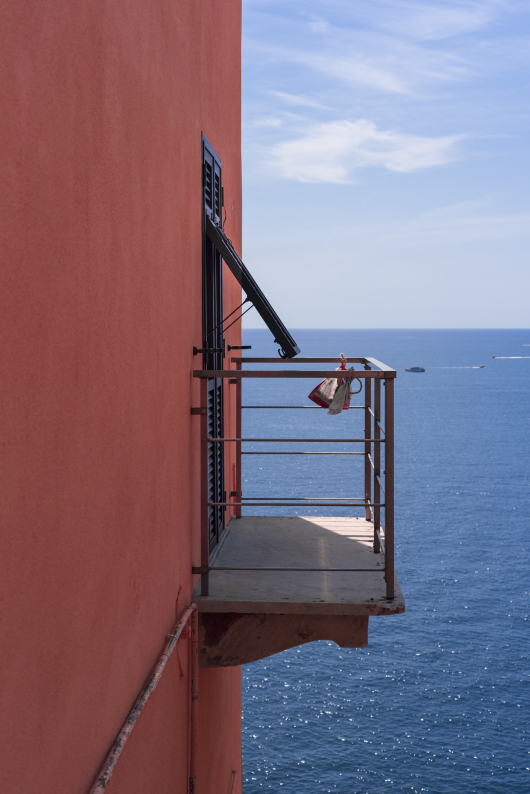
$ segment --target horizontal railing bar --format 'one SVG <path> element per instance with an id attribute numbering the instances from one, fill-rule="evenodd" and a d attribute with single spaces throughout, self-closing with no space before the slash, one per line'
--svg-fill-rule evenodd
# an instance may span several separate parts
<path id="1" fill-rule="evenodd" d="M 333 357 L 316 358 L 312 357 L 299 357 L 288 359 L 284 359 L 279 362 L 277 358 L 249 357 L 231 357 L 231 361 L 235 363 L 274 363 L 289 364 L 293 363 L 297 364 L 314 363 L 342 363 L 342 359 Z M 364 365 L 369 364 L 375 366 L 385 374 L 394 373 L 394 378 L 396 371 L 374 358 L 368 357 L 347 357 L 347 363 L 352 364 L 359 363 Z"/>
<path id="2" fill-rule="evenodd" d="M 327 507 L 331 507 L 335 506 L 339 507 L 385 507 L 385 503 L 347 502 L 330 503 L 328 502 L 295 502 L 294 499 L 292 503 L 276 502 L 230 502 L 216 503 L 208 502 L 208 506 L 218 507 L 251 506 L 270 507 L 268 506 L 297 507 L 314 507 L 318 506 Z"/>
<path id="3" fill-rule="evenodd" d="M 274 443 L 281 442 L 304 443 L 365 443 L 369 442 L 376 443 L 385 443 L 385 439 L 309 439 L 287 438 L 215 438 L 210 437 L 206 440 L 216 443 L 231 442 L 244 442 L 248 443 L 253 442 L 269 442 Z"/>
<path id="4" fill-rule="evenodd" d="M 394 377 L 396 376 L 396 371 L 374 358 L 369 357 L 365 358 L 367 363 L 377 367 L 387 376 Z"/>
<path id="5" fill-rule="evenodd" d="M 301 409 L 322 410 L 326 410 L 320 406 L 276 406 L 272 405 L 256 406 L 245 406 L 241 406 L 242 409 Z M 352 406 L 350 405 L 348 410 L 353 409 L 364 409 L 365 406 Z"/>
<path id="6" fill-rule="evenodd" d="M 371 408 L 367 407 L 370 413 L 375 420 L 376 424 L 382 432 L 386 435 L 384 427 L 382 426 L 380 422 L 376 417 L 374 412 Z"/>
<path id="7" fill-rule="evenodd" d="M 299 357 L 278 361 L 278 358 L 256 357 L 231 357 L 231 361 L 235 363 L 265 363 L 286 364 L 325 363 L 342 363 L 342 358 L 326 357 L 321 358 L 315 357 Z M 373 358 L 353 357 L 351 358 L 347 357 L 347 364 L 354 364 L 359 363 L 363 365 L 371 364 L 380 370 L 385 373 L 396 373 L 393 369 Z"/>
<path id="8" fill-rule="evenodd" d="M 278 500 L 288 501 L 294 499 L 298 500 L 311 501 L 349 501 L 364 502 L 364 497 L 348 497 L 346 498 L 340 497 L 273 497 L 242 497 L 242 500 L 251 500 L 262 501 L 275 499 Z"/>
<path id="9" fill-rule="evenodd" d="M 241 357 L 231 357 L 231 361 L 238 363 L 274 363 L 278 364 L 303 363 L 336 363 L 341 364 L 343 360 L 339 357 L 299 357 L 282 359 L 280 362 L 277 357 L 254 357 L 245 356 Z M 364 364 L 368 362 L 368 358 L 356 357 L 351 358 L 347 357 L 347 363 L 351 364 L 358 363 Z"/>
<path id="10" fill-rule="evenodd" d="M 300 568 L 274 567 L 236 567 L 214 566 L 208 569 L 211 571 L 257 571 L 312 572 L 380 572 L 384 573 L 385 570 L 383 566 L 378 568 Z"/>
<path id="11" fill-rule="evenodd" d="M 233 379 L 244 378 L 266 378 L 270 379 L 279 378 L 293 378 L 304 379 L 325 378 L 337 378 L 344 377 L 346 370 L 341 374 L 336 370 L 331 371 L 325 370 L 287 370 L 283 371 L 273 370 L 239 370 L 232 369 L 228 370 L 194 370 L 192 374 L 196 378 L 206 379 L 217 378 L 229 378 Z M 377 379 L 394 378 L 397 374 L 392 370 L 385 371 L 361 370 L 355 370 L 354 377 L 361 379 Z"/>
<path id="12" fill-rule="evenodd" d="M 376 530 L 377 536 L 381 547 L 382 553 L 385 553 L 385 548 L 384 539 L 383 539 L 379 530 Z"/>
<path id="13" fill-rule="evenodd" d="M 242 451 L 241 455 L 326 455 L 359 456 L 363 456 L 367 453 L 361 452 L 308 452 L 286 451 Z"/>
<path id="14" fill-rule="evenodd" d="M 383 493 L 384 495 L 385 493 L 385 489 L 382 482 L 381 477 L 377 474 L 375 474 L 375 477 Z M 375 473 L 375 465 L 373 460 L 370 454 L 368 452 L 368 458 L 372 467 Z"/>
<path id="15" fill-rule="evenodd" d="M 265 405 L 261 406 L 248 406 L 244 405 L 240 407 L 243 409 L 301 409 L 322 410 L 321 406 L 286 406 Z"/>

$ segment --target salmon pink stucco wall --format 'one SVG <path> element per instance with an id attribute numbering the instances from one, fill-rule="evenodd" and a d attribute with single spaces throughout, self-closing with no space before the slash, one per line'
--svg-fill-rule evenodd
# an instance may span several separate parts
<path id="1" fill-rule="evenodd" d="M 240 86 L 241 0 L 4 0 L 0 14 L 0 294 L 2 430 L 1 458 L 2 572 L 0 578 L 2 791 L 8 794 L 84 794 L 160 652 L 167 632 L 189 602 L 198 577 L 191 577 L 191 565 L 198 562 L 199 520 L 198 418 L 189 416 L 199 390 L 189 373 L 202 362 L 192 356 L 192 345 L 201 346 L 201 135 L 203 131 L 222 159 L 228 235 L 241 247 Z M 175 652 L 124 751 L 108 789 L 111 794 L 186 793 L 189 675 L 185 640 Z M 228 793 L 232 770 L 238 771 L 236 792 L 241 791 L 240 668 L 201 671 L 198 794 Z M 225 313 L 241 302 L 239 286 L 225 271 Z M 239 343 L 237 324 L 228 332 L 228 343 Z"/>

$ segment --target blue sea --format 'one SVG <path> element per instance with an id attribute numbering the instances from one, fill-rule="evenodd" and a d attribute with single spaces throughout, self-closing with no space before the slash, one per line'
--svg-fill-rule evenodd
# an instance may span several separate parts
<path id="1" fill-rule="evenodd" d="M 530 787 L 528 728 L 530 714 L 529 649 L 530 345 L 530 330 L 304 330 L 292 332 L 304 356 L 371 356 L 397 369 L 395 409 L 396 447 L 396 568 L 406 599 L 405 615 L 371 618 L 367 649 L 342 649 L 329 641 L 307 644 L 243 667 L 243 749 L 245 794 L 274 790 L 292 794 L 387 794 L 429 792 L 433 794 L 528 794 Z M 245 496 L 360 496 L 361 457 L 244 456 L 243 488 Z M 274 436 L 323 437 L 360 431 L 363 411 L 351 411 L 332 418 L 323 411 L 244 410 L 244 437 Z M 319 379 L 313 380 L 244 380 L 244 404 L 308 405 L 307 394 Z M 253 345 L 249 355 L 274 356 L 277 350 L 268 331 L 246 330 L 243 343 Z M 304 511 L 285 508 L 284 514 L 327 514 L 323 508 Z M 281 513 L 280 508 L 247 509 L 247 513 Z M 425 366 L 424 374 L 406 373 L 404 367 Z"/>

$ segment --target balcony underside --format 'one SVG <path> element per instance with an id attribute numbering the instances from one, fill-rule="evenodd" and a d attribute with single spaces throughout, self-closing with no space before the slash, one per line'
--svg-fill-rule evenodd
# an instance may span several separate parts
<path id="1" fill-rule="evenodd" d="M 395 581 L 395 599 L 386 600 L 384 574 L 384 554 L 373 554 L 373 524 L 360 518 L 256 517 L 250 516 L 231 520 L 228 532 L 211 569 L 209 596 L 200 596 L 200 585 L 194 596 L 199 612 L 199 651 L 201 667 L 231 666 L 250 662 L 303 643 L 321 639 L 334 641 L 342 647 L 364 647 L 368 642 L 368 616 L 399 614 L 405 611 L 404 598 L 396 576 Z M 279 568 L 367 568 L 372 570 L 359 572 L 335 571 L 217 571 L 216 567 Z"/>

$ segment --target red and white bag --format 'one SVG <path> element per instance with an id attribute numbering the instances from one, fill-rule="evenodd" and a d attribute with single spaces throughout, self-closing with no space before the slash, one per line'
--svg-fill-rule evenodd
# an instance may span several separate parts
<path id="1" fill-rule="evenodd" d="M 343 361 L 337 371 L 347 372 L 347 377 L 343 378 L 328 378 L 324 380 L 309 394 L 309 398 L 318 405 L 324 408 L 328 408 L 328 414 L 333 415 L 339 414 L 344 410 L 349 409 L 352 393 L 351 383 L 354 378 L 354 369 L 352 366 L 348 372 L 346 366 L 347 359 L 343 357 Z M 359 393 L 363 387 L 359 380 L 360 388 L 356 393 Z"/>

